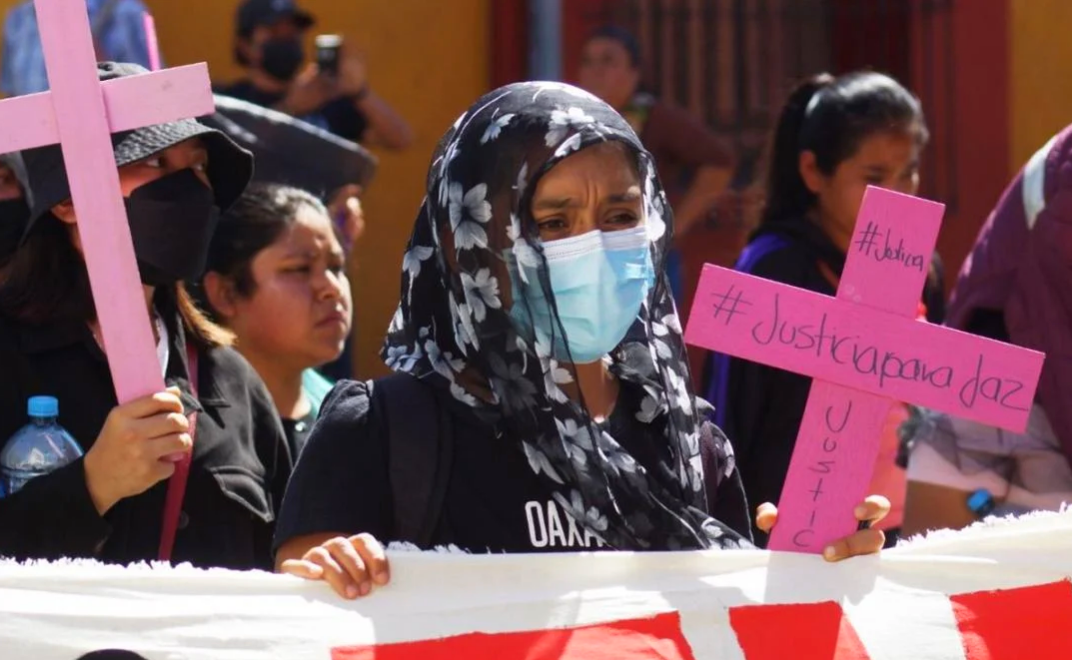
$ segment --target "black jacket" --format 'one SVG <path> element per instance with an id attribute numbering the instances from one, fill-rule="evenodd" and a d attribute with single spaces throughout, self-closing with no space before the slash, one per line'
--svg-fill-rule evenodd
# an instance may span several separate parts
<path id="1" fill-rule="evenodd" d="M 799 374 L 737 358 L 729 358 L 727 374 L 721 374 L 721 386 L 725 387 L 717 419 L 733 446 L 748 500 L 753 506 L 766 502 L 777 503 L 780 498 L 811 386 L 811 379 Z M 816 225 L 802 218 L 762 227 L 753 239 L 769 232 L 778 235 L 781 245 L 760 258 L 749 270 L 750 274 L 830 296 L 836 295 L 835 287 L 819 266 L 824 263 L 830 274 L 840 278 L 847 258 Z M 940 260 L 935 253 L 922 297 L 930 323 L 940 323 L 944 316 L 944 295 Z M 705 392 L 712 392 L 712 380 L 720 377 L 709 361 Z M 767 536 L 756 528 L 755 535 L 758 544 L 765 547 Z"/>
<path id="2" fill-rule="evenodd" d="M 292 464 L 278 417 L 266 389 L 247 362 L 230 348 L 199 349 L 199 402 L 190 395 L 184 337 L 177 312 L 160 308 L 169 334 L 169 357 L 166 372 L 167 385 L 181 387 L 186 410 L 199 409 L 191 469 L 172 561 L 238 569 L 271 568 L 271 544 L 275 519 Z M 52 473 L 34 479 L 14 495 L 0 501 L 0 555 L 21 559 L 73 557 L 123 563 L 156 559 L 167 481 L 161 482 L 143 494 L 120 501 L 102 519 L 87 492 L 82 459 Z M 88 453 L 117 400 L 106 360 L 84 323 L 57 323 L 30 327 L 0 316 L 0 444 L 27 423 L 26 400 L 32 395 L 52 395 L 59 399 L 59 421 Z"/>

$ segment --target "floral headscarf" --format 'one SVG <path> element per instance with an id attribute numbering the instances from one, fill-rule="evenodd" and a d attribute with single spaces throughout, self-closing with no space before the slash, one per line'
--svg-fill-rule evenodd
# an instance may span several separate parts
<path id="1" fill-rule="evenodd" d="M 626 121 L 608 105 L 584 91 L 563 84 L 536 82 L 511 85 L 487 94 L 460 117 L 440 142 L 428 175 L 427 191 L 404 259 L 400 306 L 391 324 L 383 355 L 390 368 L 449 385 L 453 396 L 494 427 L 500 440 L 519 442 L 534 472 L 547 484 L 557 502 L 580 524 L 615 549 L 662 550 L 739 546 L 738 534 L 708 516 L 700 454 L 700 433 L 713 434 L 721 455 L 720 478 L 733 470 L 727 441 L 716 428 L 703 424 L 690 385 L 681 326 L 664 276 L 659 276 L 629 333 L 610 357 L 610 369 L 621 381 L 642 388 L 644 399 L 635 414 L 639 423 L 658 423 L 665 431 L 668 459 L 649 472 L 559 387 L 574 378 L 573 364 L 556 362 L 550 343 L 511 322 L 510 305 L 527 303 L 511 285 L 511 270 L 530 280 L 535 272 L 546 300 L 553 300 L 543 248 L 529 208 L 538 177 L 579 149 L 615 140 L 637 159 L 656 272 L 661 274 L 673 221 L 651 159 Z M 565 337 L 556 315 L 555 334 Z"/>

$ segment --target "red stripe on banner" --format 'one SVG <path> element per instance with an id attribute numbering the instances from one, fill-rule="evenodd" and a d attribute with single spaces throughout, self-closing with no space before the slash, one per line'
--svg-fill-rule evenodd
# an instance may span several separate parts
<path id="1" fill-rule="evenodd" d="M 833 601 L 813 604 L 762 605 L 731 608 L 729 613 L 730 623 L 747 660 L 782 660 L 789 658 L 796 660 L 870 660 L 868 653 L 839 605 Z"/>
<path id="2" fill-rule="evenodd" d="M 966 654 L 967 660 L 1065 660 L 1072 657 L 1072 584 L 1066 581 L 1030 587 L 952 596 L 951 600 Z"/>
<path id="3" fill-rule="evenodd" d="M 332 660 L 457 660 L 465 658 L 487 658 L 540 660 L 695 660 L 681 629 L 679 614 L 669 613 L 646 619 L 629 620 L 569 629 L 546 630 L 492 634 L 474 633 L 434 640 L 378 645 L 345 647 L 332 650 Z"/>

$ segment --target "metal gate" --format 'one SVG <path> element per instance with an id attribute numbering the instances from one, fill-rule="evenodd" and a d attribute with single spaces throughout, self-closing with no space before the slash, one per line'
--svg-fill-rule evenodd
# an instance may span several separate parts
<path id="1" fill-rule="evenodd" d="M 957 200 L 954 117 L 952 0 L 617 0 L 589 5 L 583 20 L 590 25 L 615 23 L 636 33 L 643 51 L 646 81 L 651 92 L 690 110 L 737 147 L 742 166 L 737 178 L 740 184 L 752 180 L 768 134 L 787 93 L 799 80 L 823 71 L 838 73 L 863 68 L 889 73 L 910 87 L 921 99 L 931 130 L 932 142 L 925 153 L 920 194 L 943 201 L 954 211 Z"/>

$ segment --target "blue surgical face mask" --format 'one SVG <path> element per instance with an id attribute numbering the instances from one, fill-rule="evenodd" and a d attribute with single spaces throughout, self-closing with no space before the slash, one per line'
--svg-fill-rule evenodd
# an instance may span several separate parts
<path id="1" fill-rule="evenodd" d="M 524 277 L 518 269 L 517 260 L 508 257 L 513 284 L 514 302 L 510 314 L 520 328 L 534 332 L 538 341 L 551 345 L 553 357 L 561 361 L 572 361 L 579 364 L 595 362 L 616 348 L 638 316 L 642 305 L 654 283 L 654 271 L 651 254 L 651 243 L 646 226 L 613 232 L 594 231 L 580 236 L 542 243 L 551 287 L 565 339 L 554 322 L 550 304 L 545 297 L 534 265 L 523 263 Z"/>

